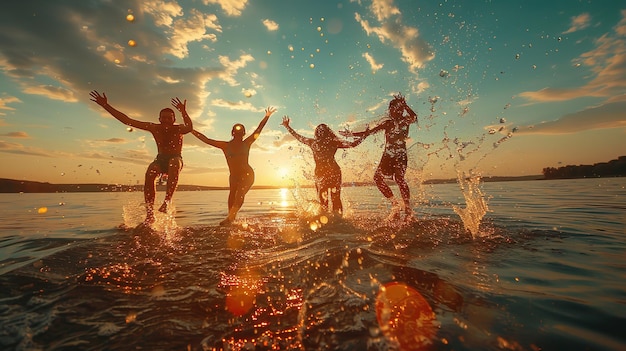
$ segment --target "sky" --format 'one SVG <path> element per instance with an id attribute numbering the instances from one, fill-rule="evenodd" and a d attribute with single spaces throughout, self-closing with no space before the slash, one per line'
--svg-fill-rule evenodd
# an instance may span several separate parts
<path id="1" fill-rule="evenodd" d="M 0 15 L 0 178 L 60 183 L 142 184 L 146 168 L 156 155 L 156 146 L 149 132 L 129 129 L 89 99 L 89 91 L 105 92 L 112 106 L 138 120 L 158 122 L 158 114 L 175 96 L 185 101 L 195 129 L 216 140 L 229 140 L 232 124 L 243 123 L 250 133 L 258 124 L 268 106 L 277 108 L 250 152 L 250 163 L 256 173 L 256 185 L 290 186 L 310 183 L 314 165 L 310 149 L 294 140 L 280 123 L 288 115 L 295 130 L 309 137 L 317 124 L 326 123 L 334 130 L 359 131 L 384 119 L 393 94 L 402 93 L 418 116 L 407 141 L 409 157 L 408 177 L 412 185 L 430 179 L 453 178 L 470 172 L 484 176 L 517 176 L 542 174 L 543 168 L 606 162 L 626 154 L 626 4 L 614 0 L 490 1 L 341 0 L 337 1 L 279 0 L 54 0 L 31 0 L 6 3 Z M 222 152 L 186 134 L 180 185 L 228 186 L 228 170 Z M 336 156 L 347 182 L 370 182 L 381 155 L 384 135 L 375 133 L 355 148 L 338 151 Z"/>

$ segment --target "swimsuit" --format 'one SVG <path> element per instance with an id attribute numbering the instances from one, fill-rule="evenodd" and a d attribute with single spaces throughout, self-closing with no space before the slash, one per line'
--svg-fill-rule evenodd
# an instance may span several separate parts
<path id="1" fill-rule="evenodd" d="M 158 154 L 154 161 L 159 167 L 160 174 L 164 174 L 168 172 L 169 166 L 170 161 L 175 158 L 180 158 L 181 162 L 181 169 L 182 167 L 182 156 L 179 154 Z"/>

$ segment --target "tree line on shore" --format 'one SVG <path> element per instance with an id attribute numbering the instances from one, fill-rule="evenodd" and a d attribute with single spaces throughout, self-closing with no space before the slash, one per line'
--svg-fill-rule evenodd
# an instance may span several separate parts
<path id="1" fill-rule="evenodd" d="M 554 167 L 548 167 L 543 169 L 543 174 L 545 179 L 562 179 L 585 178 L 608 177 L 619 177 L 626 176 L 626 156 L 621 156 L 616 159 L 608 162 L 596 163 L 592 165 L 569 165 L 556 168 Z"/>

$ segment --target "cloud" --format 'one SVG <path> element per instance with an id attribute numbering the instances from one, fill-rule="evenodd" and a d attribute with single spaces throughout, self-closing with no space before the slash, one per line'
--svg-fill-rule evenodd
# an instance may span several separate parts
<path id="1" fill-rule="evenodd" d="M 12 107 L 8 105 L 10 104 L 16 103 L 20 103 L 22 102 L 19 98 L 12 96 L 6 96 L 4 97 L 0 97 L 0 111 L 4 110 L 10 110 L 12 111 L 16 109 Z M 6 115 L 5 113 L 1 112 L 0 113 L 0 115 Z"/>
<path id="2" fill-rule="evenodd" d="M 582 54 L 575 60 L 576 66 L 588 67 L 591 73 L 590 78 L 584 85 L 578 87 L 564 88 L 547 87 L 536 91 L 523 92 L 518 95 L 532 102 L 566 101 L 586 97 L 609 98 L 625 94 L 626 90 L 626 43 L 624 36 L 626 36 L 626 10 L 621 11 L 622 19 L 614 28 L 614 32 L 604 34 L 594 41 L 595 47 L 591 50 Z"/>
<path id="3" fill-rule="evenodd" d="M 588 27 L 590 23 L 591 19 L 591 17 L 589 13 L 584 13 L 577 16 L 572 17 L 571 19 L 571 23 L 570 28 L 563 32 L 562 34 L 566 34 L 575 32 L 583 29 Z"/>
<path id="4" fill-rule="evenodd" d="M 208 81 L 218 77 L 232 83 L 237 70 L 228 65 L 229 72 L 219 65 L 195 67 L 187 65 L 182 67 L 172 60 L 188 55 L 187 43 L 200 41 L 212 43 L 221 31 L 217 16 L 186 8 L 186 16 L 182 19 L 183 9 L 176 2 L 128 0 L 123 7 L 111 1 L 82 2 L 35 0 L 15 3 L 8 11 L 0 11 L 0 72 L 24 93 L 46 97 L 52 100 L 89 103 L 88 92 L 94 89 L 108 93 L 111 104 L 133 118 L 157 120 L 156 108 L 169 107 L 170 98 L 177 96 L 188 100 L 188 109 L 192 117 L 200 112 L 206 102 L 205 87 Z M 0 111 L 12 110 L 11 103 L 22 102 L 18 98 L 3 96 L 0 100 Z M 135 20 L 131 23 L 125 19 L 129 9 L 134 9 Z M 126 44 L 131 38 L 137 42 L 136 47 Z M 103 112 L 97 105 L 91 104 L 93 108 Z M 31 20 L 37 14 L 37 21 Z"/>
<path id="5" fill-rule="evenodd" d="M 30 138 L 30 136 L 25 132 L 20 131 L 16 132 L 12 132 L 4 134 L 2 136 L 14 138 Z"/>
<path id="6" fill-rule="evenodd" d="M 418 79 L 418 71 L 428 62 L 434 59 L 435 55 L 429 43 L 421 37 L 418 28 L 406 25 L 402 22 L 402 14 L 399 8 L 395 6 L 393 0 L 373 0 L 370 6 L 368 7 L 369 13 L 378 23 L 372 23 L 359 13 L 355 13 L 355 19 L 361 26 L 368 36 L 373 35 L 377 37 L 381 43 L 391 46 L 399 51 L 401 56 L 401 60 L 407 64 L 409 70 L 415 77 L 411 90 L 416 93 L 421 92 L 427 84 L 425 85 Z M 366 58 L 371 66 L 372 64 L 366 56 Z M 362 3 L 357 1 L 359 5 Z"/>
<path id="7" fill-rule="evenodd" d="M 0 140 L 0 152 L 13 154 L 34 156 L 53 157 L 54 155 L 48 151 L 43 149 L 29 147 L 25 147 L 24 145 L 17 143 L 13 143 L 7 142 Z"/>
<path id="8" fill-rule="evenodd" d="M 70 102 L 74 102 L 78 101 L 73 91 L 60 86 L 44 85 L 28 85 L 28 82 L 23 84 L 22 91 L 27 94 L 38 95 L 44 96 L 50 99 L 63 101 Z"/>
<path id="9" fill-rule="evenodd" d="M 573 113 L 565 115 L 554 121 L 545 122 L 537 125 L 519 127 L 515 134 L 564 134 L 575 133 L 595 129 L 622 128 L 626 127 L 626 98 L 624 100 L 593 107 Z"/>
<path id="10" fill-rule="evenodd" d="M 111 138 L 107 139 L 101 140 L 108 143 L 126 143 L 127 141 L 126 139 L 120 138 Z"/>
<path id="11" fill-rule="evenodd" d="M 213 42 L 217 41 L 217 35 L 207 33 L 207 28 L 219 32 L 223 31 L 221 27 L 217 22 L 217 17 L 213 14 L 204 14 L 193 8 L 188 15 L 184 19 L 176 20 L 172 27 L 172 33 L 169 41 L 171 45 L 170 53 L 176 57 L 181 59 L 189 56 L 188 45 L 191 42 L 201 42 L 207 40 Z"/>
<path id="12" fill-rule="evenodd" d="M 246 67 L 248 62 L 254 61 L 254 57 L 248 54 L 243 54 L 237 59 L 232 62 L 228 56 L 219 56 L 219 60 L 225 70 L 218 76 L 223 80 L 232 86 L 237 86 L 239 84 L 234 77 L 239 69 Z"/>
<path id="13" fill-rule="evenodd" d="M 262 21 L 263 25 L 266 27 L 268 31 L 275 31 L 279 29 L 279 25 L 275 21 L 268 19 L 266 19 Z"/>
<path id="14" fill-rule="evenodd" d="M 212 4 L 216 4 L 220 6 L 225 13 L 229 16 L 240 16 L 242 12 L 245 8 L 247 4 L 248 0 L 203 0 L 204 5 Z"/>
<path id="15" fill-rule="evenodd" d="M 426 63 L 434 58 L 434 54 L 429 44 L 421 38 L 417 28 L 409 26 L 403 24 L 400 10 L 393 5 L 393 0 L 375 0 L 369 8 L 371 13 L 379 23 L 378 26 L 371 23 L 358 13 L 355 13 L 355 18 L 368 35 L 373 35 L 377 36 L 381 43 L 389 43 L 401 52 L 402 60 L 409 65 L 409 70 L 414 73 Z"/>
<path id="16" fill-rule="evenodd" d="M 372 56 L 368 53 L 363 53 L 363 55 L 362 55 L 367 61 L 369 63 L 373 73 L 375 73 L 379 70 L 385 65 L 383 64 L 378 64 Z"/>
<path id="17" fill-rule="evenodd" d="M 370 6 L 370 10 L 375 16 L 379 22 L 383 21 L 393 16 L 401 14 L 400 10 L 394 6 L 393 1 L 395 0 L 373 0 Z"/>
<path id="18" fill-rule="evenodd" d="M 222 99 L 215 99 L 211 101 L 211 105 L 216 107 L 220 107 L 227 108 L 231 110 L 238 110 L 258 112 L 262 112 L 264 110 L 259 108 L 254 107 L 251 103 L 247 102 L 239 101 L 229 101 Z"/>

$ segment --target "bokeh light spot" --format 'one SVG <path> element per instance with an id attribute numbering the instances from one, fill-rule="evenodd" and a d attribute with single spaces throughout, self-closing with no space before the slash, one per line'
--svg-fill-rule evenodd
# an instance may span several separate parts
<path id="1" fill-rule="evenodd" d="M 390 282 L 381 287 L 376 299 L 376 314 L 379 325 L 385 337 L 392 341 L 398 342 L 401 350 L 426 350 L 430 348 L 435 337 L 437 328 L 436 318 L 430 305 L 418 291 L 405 284 L 397 282 Z"/>

